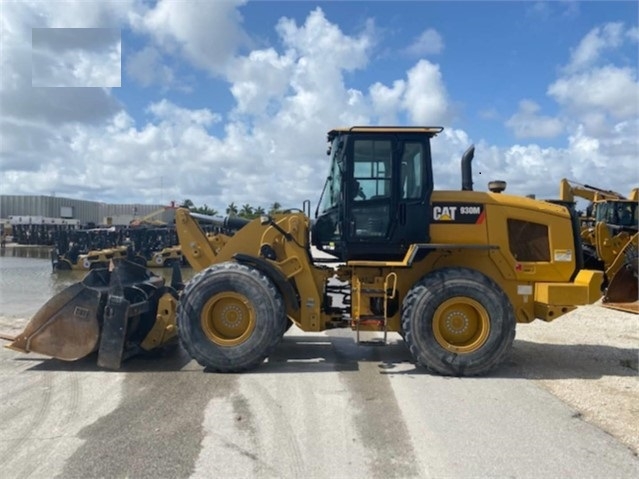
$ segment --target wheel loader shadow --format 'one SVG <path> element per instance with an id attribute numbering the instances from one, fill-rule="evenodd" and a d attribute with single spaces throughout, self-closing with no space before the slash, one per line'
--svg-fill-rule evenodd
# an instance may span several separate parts
<path id="1" fill-rule="evenodd" d="M 201 368 L 192 360 L 186 351 L 177 344 L 167 348 L 131 357 L 124 361 L 120 369 L 113 371 L 97 366 L 97 353 L 93 353 L 77 361 L 65 361 L 40 357 L 19 357 L 15 360 L 38 362 L 27 370 L 34 371 L 54 371 L 87 372 L 142 373 L 181 371 L 185 372 L 192 371 L 200 372 Z"/>
<path id="2" fill-rule="evenodd" d="M 304 333 L 297 335 L 286 335 L 283 340 L 278 346 L 265 363 L 250 373 L 285 373 L 346 372 L 359 371 L 359 362 L 380 362 L 380 368 L 386 370 L 395 370 L 401 365 L 410 364 L 412 359 L 408 350 L 402 340 L 389 340 L 385 346 L 382 342 L 357 343 L 351 331 L 342 332 L 332 331 L 325 334 L 311 335 Z"/>
<path id="3" fill-rule="evenodd" d="M 352 332 L 346 334 L 315 334 L 287 335 L 265 362 L 255 369 L 241 374 L 275 374 L 337 372 L 357 372 L 361 363 L 369 362 L 378 363 L 379 373 L 385 375 L 434 375 L 421 366 L 417 366 L 404 342 L 398 336 L 389 340 L 386 346 L 355 342 Z M 483 377 L 522 379 L 596 379 L 606 376 L 638 376 L 638 349 L 594 345 L 575 345 L 538 343 L 516 339 L 512 350 L 506 361 Z M 168 351 L 132 357 L 123 363 L 122 368 L 113 372 L 132 373 L 167 372 L 202 372 L 202 367 L 192 360 L 182 348 L 177 345 Z M 97 355 L 93 354 L 77 361 L 68 362 L 38 357 L 19 357 L 15 360 L 37 362 L 29 371 L 62 371 L 85 372 L 108 371 L 97 366 Z"/>
<path id="4" fill-rule="evenodd" d="M 520 340 L 516 340 L 509 355 L 503 363 L 487 374 L 478 376 L 493 378 L 547 380 L 574 379 L 598 379 L 606 376 L 621 377 L 637 376 L 639 350 L 596 345 L 575 345 L 538 343 Z M 399 375 L 436 375 L 417 365 L 414 360 L 410 358 L 413 368 L 395 372 L 392 368 L 380 371 L 380 374 Z"/>
<path id="5" fill-rule="evenodd" d="M 357 344 L 350 338 L 339 338 L 306 334 L 302 336 L 286 336 L 267 360 L 257 368 L 241 374 L 282 373 L 312 373 L 336 371 L 341 372 L 358 371 L 360 362 L 371 361 L 383 363 L 383 369 L 391 369 L 400 363 L 407 363 L 411 361 L 410 355 L 403 342 L 391 343 L 381 347 L 369 344 Z M 113 372 L 127 373 L 176 371 L 177 372 L 193 371 L 202 372 L 202 367 L 195 362 L 181 346 L 177 345 L 169 350 L 130 357 L 122 363 L 122 368 Z M 74 361 L 65 361 L 39 356 L 19 356 L 14 360 L 36 363 L 28 371 L 111 372 L 97 365 L 97 352 L 78 360 Z M 214 372 L 204 368 L 204 372 L 210 373 Z"/>

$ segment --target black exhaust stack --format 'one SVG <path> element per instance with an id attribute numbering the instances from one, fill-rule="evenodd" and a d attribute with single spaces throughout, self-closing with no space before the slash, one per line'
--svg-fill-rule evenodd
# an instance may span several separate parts
<path id="1" fill-rule="evenodd" d="M 462 191 L 473 191 L 472 170 L 471 163 L 474 156 L 475 147 L 476 146 L 472 145 L 463 153 L 461 162 L 462 184 Z"/>

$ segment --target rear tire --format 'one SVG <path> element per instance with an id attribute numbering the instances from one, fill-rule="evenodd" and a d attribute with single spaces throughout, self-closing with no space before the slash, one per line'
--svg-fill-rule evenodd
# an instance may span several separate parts
<path id="1" fill-rule="evenodd" d="M 462 268 L 446 268 L 429 274 L 412 287 L 405 298 L 402 309 L 402 326 L 406 342 L 412 354 L 419 364 L 438 374 L 457 376 L 471 376 L 485 373 L 499 364 L 510 350 L 514 341 L 516 321 L 509 299 L 496 283 L 478 271 Z"/>
<path id="2" fill-rule="evenodd" d="M 257 367 L 271 353 L 283 336 L 287 320 L 281 295 L 270 279 L 257 269 L 234 262 L 226 262 L 209 268 L 197 274 L 187 285 L 178 304 L 177 322 L 181 343 L 188 353 L 202 366 L 218 372 L 238 372 Z"/>

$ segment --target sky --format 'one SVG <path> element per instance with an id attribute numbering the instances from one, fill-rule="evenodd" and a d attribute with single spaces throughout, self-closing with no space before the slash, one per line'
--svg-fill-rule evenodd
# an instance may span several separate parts
<path id="1" fill-rule="evenodd" d="M 446 128 L 432 142 L 435 188 L 461 189 L 460 156 L 472 143 L 477 147 L 473 167 L 475 189 L 486 190 L 489 180 L 507 180 L 507 193 L 557 199 L 561 178 L 626 194 L 639 185 L 639 3 L 635 1 L 468 2 L 400 1 L 315 1 L 177 0 L 55 1 L 3 0 L 0 4 L 0 195 L 48 195 L 113 203 L 169 204 L 189 199 L 197 206 L 207 205 L 223 213 L 231 202 L 267 208 L 276 202 L 287 208 L 299 208 L 306 199 L 315 207 L 327 174 L 326 134 L 331 128 L 358 125 L 426 125 Z"/>

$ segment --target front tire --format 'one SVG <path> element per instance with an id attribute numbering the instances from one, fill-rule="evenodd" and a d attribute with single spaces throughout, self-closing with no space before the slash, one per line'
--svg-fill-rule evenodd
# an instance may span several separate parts
<path id="1" fill-rule="evenodd" d="M 234 262 L 226 262 L 209 268 L 197 274 L 187 285 L 178 304 L 177 322 L 181 343 L 188 353 L 202 366 L 218 372 L 239 372 L 257 367 L 271 353 L 283 336 L 287 322 L 282 296 L 270 279 L 257 269 Z"/>
<path id="2" fill-rule="evenodd" d="M 510 350 L 514 341 L 516 321 L 509 299 L 496 283 L 478 271 L 464 268 L 446 268 L 429 274 L 412 287 L 404 301 L 402 311 L 402 324 L 406 342 L 412 354 L 419 364 L 438 374 L 457 376 L 471 376 L 485 373 L 499 364 Z"/>

